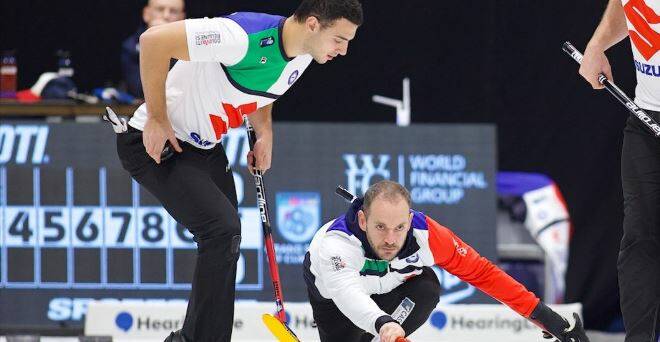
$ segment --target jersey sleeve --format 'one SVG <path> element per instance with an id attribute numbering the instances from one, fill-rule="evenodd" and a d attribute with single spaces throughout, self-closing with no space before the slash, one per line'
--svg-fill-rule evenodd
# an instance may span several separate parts
<path id="1" fill-rule="evenodd" d="M 249 45 L 247 33 L 235 22 L 227 18 L 202 18 L 200 19 L 186 19 L 185 22 L 187 42 L 190 60 L 200 62 L 219 62 L 226 65 L 233 65 L 241 61 L 247 52 Z"/>
<path id="2" fill-rule="evenodd" d="M 429 247 L 433 256 L 435 264 L 479 289 L 495 299 L 508 306 L 522 316 L 528 318 L 540 300 L 522 285 L 485 258 L 481 256 L 470 246 L 457 237 L 455 233 L 426 216 L 429 240 Z"/>
<path id="3" fill-rule="evenodd" d="M 379 308 L 366 292 L 360 281 L 360 272 L 362 265 L 358 264 L 362 257 L 359 251 L 353 246 L 339 238 L 326 238 L 318 255 L 318 266 L 319 277 L 334 303 L 345 316 L 358 327 L 378 337 L 375 325 L 377 318 L 389 315 Z"/>

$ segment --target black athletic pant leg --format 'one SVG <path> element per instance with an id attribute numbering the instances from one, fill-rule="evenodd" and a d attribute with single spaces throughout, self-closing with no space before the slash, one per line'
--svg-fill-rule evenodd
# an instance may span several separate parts
<path id="1" fill-rule="evenodd" d="M 407 335 L 411 334 L 426 322 L 439 300 L 440 292 L 440 284 L 433 270 L 425 266 L 423 272 L 419 275 L 410 279 L 389 293 L 370 296 L 382 310 L 392 315 L 406 298 L 414 304 L 413 309 L 408 314 L 402 326 Z M 336 341 L 351 342 L 371 341 L 373 336 L 353 324 L 346 316 L 342 314 L 332 300 L 319 300 L 310 291 L 310 302 L 312 306 L 314 319 L 318 328 L 321 341 L 326 342 Z"/>
<path id="2" fill-rule="evenodd" d="M 380 295 L 371 296 L 381 309 L 390 314 L 396 310 L 406 298 L 414 303 L 413 309 L 409 314 L 403 323 L 402 326 L 407 335 L 411 334 L 427 321 L 433 310 L 438 305 L 441 290 L 439 282 L 435 273 L 430 267 L 424 267 L 423 272 L 419 275 L 409 280 L 389 293 Z M 370 337 L 372 335 L 366 334 Z"/>
<path id="3" fill-rule="evenodd" d="M 624 232 L 620 247 L 618 262 L 618 271 L 622 313 L 626 330 L 626 342 L 654 342 L 658 339 L 657 332 L 660 327 L 660 160 L 660 139 L 654 137 L 646 127 L 636 118 L 630 117 L 624 131 L 624 140 L 622 152 L 621 169 L 624 200 Z M 647 111 L 656 120 L 660 120 L 660 113 Z"/>
<path id="4" fill-rule="evenodd" d="M 193 341 L 230 341 L 233 324 L 236 266 L 240 244 L 240 222 L 237 210 L 237 202 L 232 173 L 227 166 L 227 159 L 220 143 L 211 150 L 202 150 L 185 143 L 179 143 L 184 151 L 158 165 L 146 154 L 142 141 L 142 132 L 131 128 L 127 133 L 117 134 L 117 145 L 118 153 L 124 167 L 133 177 L 139 183 L 160 200 L 163 206 L 175 220 L 190 230 L 198 244 L 198 254 L 192 284 L 192 289 L 183 328 L 184 337 Z"/>

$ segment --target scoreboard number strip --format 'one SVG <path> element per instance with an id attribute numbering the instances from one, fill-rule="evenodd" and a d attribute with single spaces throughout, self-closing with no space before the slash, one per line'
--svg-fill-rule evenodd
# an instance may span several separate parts
<path id="1" fill-rule="evenodd" d="M 84 207 L 44 206 L 36 208 L 32 206 L 6 206 L 4 212 L 4 245 L 11 247 L 35 247 L 39 246 L 60 247 L 69 247 L 69 235 L 72 235 L 73 246 L 80 247 L 132 248 L 136 246 L 140 248 L 168 247 L 171 239 L 171 246 L 177 248 L 197 248 L 192 235 L 186 228 L 179 224 L 161 207 L 139 207 L 137 211 L 137 234 L 135 233 L 134 212 L 133 207 Z"/>
<path id="2" fill-rule="evenodd" d="M 172 284 L 173 263 L 171 249 L 197 249 L 192 234 L 184 227 L 178 223 L 161 207 L 141 207 L 135 208 L 127 206 L 120 207 L 64 206 L 4 206 L 2 219 L 4 229 L 0 238 L 2 249 L 11 248 L 102 248 L 106 249 L 119 248 L 135 249 L 137 254 L 141 248 L 168 249 L 168 274 L 166 287 L 173 285 L 177 288 L 189 288 L 189 284 Z M 239 268 L 237 289 L 259 289 L 261 284 L 240 284 L 247 272 L 258 272 L 261 268 L 256 265 L 247 265 L 241 253 Z M 38 264 L 34 272 L 40 272 L 40 260 L 34 260 Z M 71 265 L 75 261 L 68 257 L 67 262 Z M 135 287 L 140 288 L 142 284 L 136 283 Z M 243 246 L 254 250 L 254 246 Z M 70 284 L 75 288 L 77 283 Z M 108 288 L 114 284 L 106 284 Z M 3 285 L 8 280 L 3 279 Z"/>
<path id="3" fill-rule="evenodd" d="M 41 171 L 39 167 L 33 167 L 33 205 L 7 205 L 7 168 L 2 166 L 0 172 L 0 287 L 17 288 L 82 288 L 151 289 L 190 289 L 190 284 L 174 282 L 175 251 L 190 250 L 194 253 L 197 247 L 192 235 L 185 227 L 178 223 L 161 206 L 139 206 L 140 191 L 138 186 L 133 185 L 133 206 L 107 206 L 107 169 L 99 168 L 99 183 L 100 203 L 96 206 L 75 206 L 73 199 L 74 169 L 67 166 L 65 174 L 66 204 L 59 206 L 41 206 Z M 237 290 L 259 290 L 263 288 L 263 262 L 261 240 L 261 230 L 254 226 L 258 221 L 254 217 L 258 209 L 241 207 L 239 211 L 244 232 L 237 272 Z M 140 254 L 142 249 L 165 249 L 166 277 L 164 284 L 141 283 Z M 76 248 L 101 249 L 99 264 L 101 276 L 97 283 L 78 283 L 74 280 Z M 108 252 L 112 249 L 127 249 L 132 251 L 134 277 L 132 283 L 108 283 Z M 41 283 L 41 277 L 43 257 L 42 252 L 45 248 L 66 250 L 66 281 Z M 26 267 L 8 260 L 9 250 L 18 249 L 31 249 L 34 253 L 34 280 L 30 282 L 11 282 L 8 276 L 10 267 Z"/>

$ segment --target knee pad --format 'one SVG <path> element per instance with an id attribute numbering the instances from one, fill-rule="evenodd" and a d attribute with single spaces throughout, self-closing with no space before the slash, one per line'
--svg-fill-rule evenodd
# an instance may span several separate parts
<path id="1" fill-rule="evenodd" d="M 222 258 L 228 260 L 237 260 L 240 252 L 241 234 L 233 234 L 229 236 L 216 236 L 211 238 L 201 239 L 198 242 L 198 253 L 201 255 L 209 254 L 214 255 L 215 258 Z"/>
<path id="2" fill-rule="evenodd" d="M 240 251 L 241 235 L 233 235 L 231 239 L 230 251 L 229 256 L 230 259 L 238 259 Z"/>

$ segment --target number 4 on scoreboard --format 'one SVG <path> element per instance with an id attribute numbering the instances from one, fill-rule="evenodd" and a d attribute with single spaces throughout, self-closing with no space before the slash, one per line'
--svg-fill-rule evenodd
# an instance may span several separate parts
<path id="1" fill-rule="evenodd" d="M 20 236 L 23 242 L 30 242 L 31 238 L 34 234 L 32 229 L 30 227 L 29 216 L 27 212 L 22 211 L 17 213 L 17 214 L 12 222 L 9 227 L 9 235 Z"/>
<path id="2" fill-rule="evenodd" d="M 35 231 L 36 221 L 36 210 L 32 207 L 17 207 L 6 207 L 5 212 L 6 231 L 5 240 L 6 245 L 12 247 L 17 247 L 22 246 L 27 247 L 34 246 L 36 241 Z"/>

